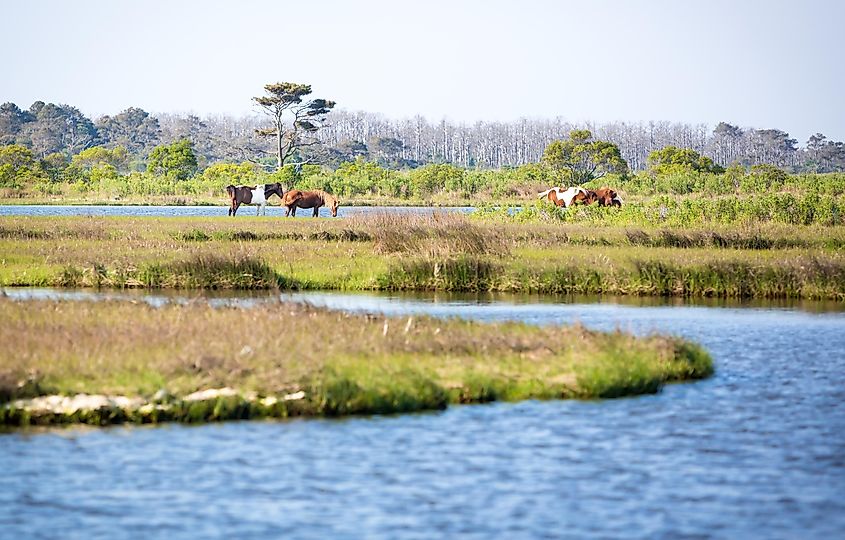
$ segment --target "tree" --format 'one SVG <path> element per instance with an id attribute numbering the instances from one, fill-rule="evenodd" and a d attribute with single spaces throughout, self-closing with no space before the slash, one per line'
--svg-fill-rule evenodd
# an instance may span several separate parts
<path id="1" fill-rule="evenodd" d="M 394 137 L 372 137 L 367 144 L 371 152 L 382 166 L 391 167 L 400 167 L 404 165 L 401 155 L 404 149 L 404 145 L 402 141 Z"/>
<path id="2" fill-rule="evenodd" d="M 80 112 L 77 108 L 67 105 L 58 105 L 37 101 L 30 107 L 29 114 L 35 119 L 24 124 L 19 135 L 20 142 L 29 142 L 33 150 L 37 155 L 42 156 L 57 152 L 76 153 L 92 145 L 97 137 L 97 131 L 92 121 Z"/>
<path id="3" fill-rule="evenodd" d="M 183 139 L 168 145 L 159 145 L 153 149 L 148 158 L 147 170 L 153 174 L 171 176 L 178 180 L 186 180 L 192 176 L 197 170 L 197 160 L 192 148 L 191 140 Z"/>
<path id="4" fill-rule="evenodd" d="M 131 107 L 114 116 L 104 116 L 96 120 L 96 126 L 99 133 L 100 143 L 108 147 L 123 146 L 132 154 L 143 154 L 159 142 L 161 133 L 158 120 L 142 109 Z"/>
<path id="5" fill-rule="evenodd" d="M 648 157 L 648 163 L 651 170 L 659 174 L 663 174 L 675 171 L 709 172 L 718 174 L 725 171 L 722 167 L 713 163 L 709 157 L 703 156 L 691 149 L 687 148 L 679 148 L 675 146 L 667 146 L 659 150 L 652 151 Z"/>
<path id="6" fill-rule="evenodd" d="M 79 168 L 90 169 L 97 165 L 106 164 L 110 165 L 119 171 L 126 171 L 128 163 L 128 153 L 126 148 L 122 146 L 117 146 L 112 149 L 109 149 L 103 146 L 95 146 L 82 151 L 71 158 L 71 165 Z"/>
<path id="7" fill-rule="evenodd" d="M 845 170 L 845 145 L 841 142 L 828 140 L 826 136 L 820 133 L 816 133 L 808 139 L 807 146 L 805 168 L 811 172 L 824 173 Z"/>
<path id="8" fill-rule="evenodd" d="M 65 172 L 69 166 L 65 155 L 58 152 L 56 153 L 49 154 L 40 161 L 40 167 L 50 180 L 54 182 L 58 182 L 62 180 Z"/>
<path id="9" fill-rule="evenodd" d="M 627 162 L 622 158 L 619 148 L 614 144 L 606 141 L 594 140 L 592 134 L 589 130 L 572 130 L 568 140 L 560 140 L 554 141 L 547 146 L 543 155 L 543 162 L 561 175 L 566 180 L 575 185 L 579 185 L 604 176 L 609 173 L 626 174 L 628 170 Z"/>
<path id="10" fill-rule="evenodd" d="M 793 159 L 797 151 L 796 145 L 798 140 L 790 138 L 788 133 L 777 129 L 763 129 L 759 130 L 751 130 L 750 135 L 751 164 L 770 164 L 778 166 L 784 166 L 793 165 Z"/>
<path id="11" fill-rule="evenodd" d="M 261 136 L 276 137 L 277 169 L 281 169 L 286 161 L 298 148 L 319 144 L 316 134 L 322 128 L 325 117 L 335 105 L 335 102 L 319 98 L 306 99 L 312 92 L 310 85 L 286 82 L 265 85 L 266 95 L 252 98 L 272 120 L 272 128 L 255 130 Z"/>
<path id="12" fill-rule="evenodd" d="M 743 129 L 725 122 L 721 122 L 714 128 L 712 142 L 713 154 L 718 164 L 725 165 L 739 160 L 743 135 Z"/>
<path id="13" fill-rule="evenodd" d="M 8 102 L 0 105 L 0 144 L 14 144 L 17 140 L 19 134 L 26 123 L 35 120 L 35 116 L 29 112 L 21 110 L 15 103 Z"/>
<path id="14" fill-rule="evenodd" d="M 0 147 L 0 187 L 20 188 L 28 182 L 34 179 L 43 178 L 43 173 L 38 162 L 30 149 L 22 145 L 15 144 Z"/>

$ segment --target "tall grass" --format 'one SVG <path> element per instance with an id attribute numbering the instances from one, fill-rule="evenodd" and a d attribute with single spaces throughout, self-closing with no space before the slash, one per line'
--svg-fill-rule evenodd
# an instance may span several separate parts
<path id="1" fill-rule="evenodd" d="M 168 304 L 158 308 L 127 302 L 43 302 L 37 306 L 0 297 L 0 339 L 16 346 L 0 349 L 0 424 L 151 422 L 172 420 L 189 422 L 270 416 L 371 414 L 440 409 L 450 404 L 500 400 L 616 397 L 657 391 L 667 382 L 707 377 L 713 370 L 711 358 L 701 348 L 682 339 L 658 335 L 642 338 L 621 332 L 605 333 L 587 330 L 580 326 L 536 327 L 515 323 L 484 324 L 424 317 L 400 318 L 351 314 L 282 303 L 245 308 L 214 308 L 206 303 Z M 147 407 L 35 413 L 10 401 L 47 394 L 73 395 L 79 393 L 140 397 Z M 183 399 L 193 391 L 222 387 L 233 388 L 238 393 L 194 402 Z M 291 401 L 282 396 L 300 395 Z"/>
<path id="2" fill-rule="evenodd" d="M 480 226 L 461 214 L 446 212 L 403 214 L 401 213 L 380 213 L 357 215 L 349 220 L 350 228 L 366 230 L 372 239 L 375 249 L 382 253 L 411 253 L 432 258 L 460 255 L 478 255 L 489 254 L 508 255 L 509 247 L 495 228 Z"/>
<path id="3" fill-rule="evenodd" d="M 569 294 L 607 294 L 739 298 L 796 298 L 845 300 L 845 263 L 806 258 L 775 265 L 726 260 L 695 264 L 679 264 L 661 260 L 633 258 L 625 264 L 603 268 L 592 267 L 583 263 L 536 267 L 514 264 L 505 267 L 481 258 L 465 256 L 457 259 L 435 262 L 425 258 L 404 260 L 394 263 L 379 282 L 381 288 L 389 290 L 426 290 Z"/>
<path id="4" fill-rule="evenodd" d="M 246 256 L 231 257 L 208 254 L 197 254 L 188 259 L 163 264 L 151 263 L 141 268 L 138 279 L 147 287 L 186 289 L 267 289 L 285 286 L 285 280 L 262 260 Z"/>
<path id="5" fill-rule="evenodd" d="M 0 229 L 14 232 L 0 239 L 0 285 L 50 285 L 76 287 L 278 288 L 368 290 L 372 289 L 581 293 L 780 298 L 845 299 L 845 228 L 780 224 L 700 227 L 597 227 L 585 224 L 549 223 L 491 223 L 454 214 L 377 216 L 340 220 L 271 220 L 112 218 L 90 221 L 85 218 L 0 218 Z"/>
<path id="6" fill-rule="evenodd" d="M 203 253 L 197 253 L 184 259 L 161 263 L 155 262 L 144 263 L 139 267 L 129 266 L 107 267 L 101 264 L 96 264 L 87 267 L 65 266 L 52 284 L 65 287 L 97 287 L 130 288 L 137 287 L 183 289 L 267 289 L 291 286 L 290 282 L 276 272 L 261 259 L 237 254 L 232 256 Z"/>

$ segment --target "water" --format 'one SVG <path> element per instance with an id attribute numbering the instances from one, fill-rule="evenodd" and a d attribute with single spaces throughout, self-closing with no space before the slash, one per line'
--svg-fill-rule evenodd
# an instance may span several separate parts
<path id="1" fill-rule="evenodd" d="M 80 428 L 0 435 L 0 458 L 4 467 L 0 491 L 0 536 L 9 538 L 216 537 L 259 538 L 428 538 L 435 537 L 498 538 L 589 537 L 640 538 L 823 538 L 845 536 L 845 331 L 845 314 L 810 305 L 629 305 L 612 300 L 599 303 L 563 303 L 483 297 L 414 297 L 320 294 L 292 296 L 296 300 L 351 309 L 378 310 L 396 314 L 428 313 L 492 320 L 517 319 L 543 325 L 579 321 L 590 327 L 647 333 L 657 329 L 693 338 L 712 351 L 718 372 L 711 380 L 667 387 L 660 395 L 596 402 L 559 401 L 455 407 L 439 413 L 326 420 L 233 423 L 199 426 Z"/>
<path id="2" fill-rule="evenodd" d="M 228 206 L 117 206 L 85 205 L 0 205 L 0 216 L 123 216 L 146 217 L 209 217 L 218 216 L 227 217 Z M 393 206 L 349 207 L 339 206 L 338 217 L 344 217 L 375 212 L 412 213 L 439 211 L 449 211 L 467 213 L 472 211 L 472 207 L 397 207 Z M 284 206 L 266 206 L 266 217 L 284 217 Z M 255 216 L 257 207 L 249 206 L 242 206 L 235 217 Z M 312 217 L 312 209 L 297 209 L 297 217 Z M 332 217 L 329 209 L 322 207 L 319 211 L 320 217 Z"/>

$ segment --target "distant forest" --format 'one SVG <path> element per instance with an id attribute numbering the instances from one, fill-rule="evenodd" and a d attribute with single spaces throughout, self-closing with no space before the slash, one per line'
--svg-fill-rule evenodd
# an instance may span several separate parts
<path id="1" fill-rule="evenodd" d="M 565 138 L 573 129 L 589 129 L 595 138 L 616 143 L 631 170 L 644 170 L 650 152 L 669 146 L 692 149 L 723 166 L 771 164 L 790 172 L 845 172 L 845 145 L 817 133 L 802 145 L 783 130 L 745 128 L 722 122 L 713 129 L 706 125 L 663 122 L 633 123 L 620 122 L 575 124 L 558 118 L 549 120 L 523 119 L 512 122 L 455 123 L 445 120 L 433 123 L 420 116 L 395 121 L 377 113 L 340 111 L 330 112 L 326 124 L 317 135 L 322 144 L 301 149 L 295 160 L 335 168 L 342 163 L 362 158 L 392 169 L 406 169 L 432 163 L 449 163 L 467 168 L 498 169 L 539 162 L 545 149 L 552 141 Z M 213 115 L 201 118 L 191 114 L 151 114 L 139 108 L 131 107 L 117 114 L 90 119 L 75 107 L 37 101 L 26 110 L 10 102 L 0 106 L 0 145 L 20 144 L 30 148 L 38 158 L 61 154 L 67 158 L 93 146 L 126 147 L 133 170 L 144 170 L 149 153 L 158 145 L 190 138 L 200 169 L 217 162 L 257 162 L 273 169 L 273 141 L 256 133 L 266 122 L 266 118 L 257 114 L 238 117 Z"/>

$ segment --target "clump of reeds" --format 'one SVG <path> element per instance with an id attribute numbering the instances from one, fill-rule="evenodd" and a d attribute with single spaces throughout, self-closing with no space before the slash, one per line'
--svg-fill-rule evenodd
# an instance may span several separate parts
<path id="1" fill-rule="evenodd" d="M 356 228 L 365 230 L 372 239 L 376 250 L 381 253 L 408 253 L 431 258 L 440 258 L 461 255 L 506 255 L 509 251 L 508 242 L 492 227 L 484 227 L 472 222 L 463 215 L 451 212 L 403 213 L 377 213 L 355 216 L 350 219 L 351 225 Z"/>
<path id="2" fill-rule="evenodd" d="M 144 286 L 160 288 L 218 289 L 266 289 L 284 286 L 284 279 L 262 260 L 247 256 L 224 256 L 206 253 L 199 253 L 187 259 L 162 264 L 158 263 L 147 264 L 139 270 L 138 279 Z"/>
<path id="3" fill-rule="evenodd" d="M 420 257 L 401 259 L 392 264 L 388 271 L 380 280 L 380 288 L 388 290 L 425 290 L 448 291 L 488 291 L 493 289 L 493 280 L 503 272 L 502 266 L 480 257 L 463 255 L 441 259 L 435 259 L 431 257 Z"/>

